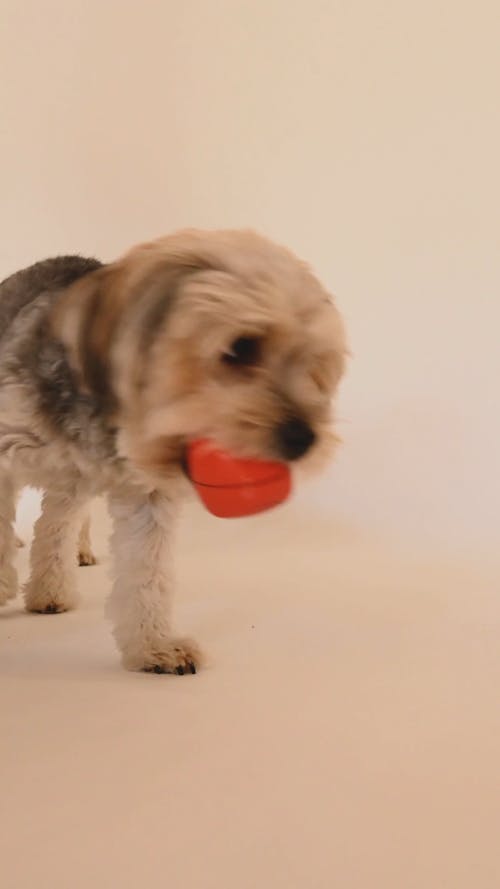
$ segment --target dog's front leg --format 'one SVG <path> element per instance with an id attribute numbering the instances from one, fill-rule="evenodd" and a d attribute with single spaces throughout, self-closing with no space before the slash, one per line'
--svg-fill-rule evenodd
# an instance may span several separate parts
<path id="1" fill-rule="evenodd" d="M 122 655 L 124 665 L 127 669 L 161 673 L 194 673 L 200 664 L 201 656 L 197 645 L 190 640 L 177 638 L 172 634 L 171 613 L 173 580 L 171 559 L 173 522 L 177 507 L 173 501 L 156 492 L 148 496 L 129 492 L 111 495 L 110 509 L 114 524 L 112 543 L 114 559 L 114 585 L 107 610 L 114 623 L 114 635 Z"/>

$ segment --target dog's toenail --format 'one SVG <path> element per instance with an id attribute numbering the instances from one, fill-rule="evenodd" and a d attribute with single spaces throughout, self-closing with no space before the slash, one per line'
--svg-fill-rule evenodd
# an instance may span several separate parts
<path id="1" fill-rule="evenodd" d="M 196 668 L 194 663 L 190 662 L 188 665 L 191 673 L 194 674 L 196 674 Z"/>
<path id="2" fill-rule="evenodd" d="M 176 669 L 176 673 L 179 675 L 184 675 L 184 667 L 181 665 L 179 665 Z"/>
<path id="3" fill-rule="evenodd" d="M 164 671 L 163 667 L 160 665 L 155 665 L 152 671 L 157 674 L 162 674 Z"/>

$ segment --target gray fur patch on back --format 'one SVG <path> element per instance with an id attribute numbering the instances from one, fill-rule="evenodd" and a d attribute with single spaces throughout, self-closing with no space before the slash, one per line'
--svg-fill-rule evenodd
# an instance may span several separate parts
<path id="1" fill-rule="evenodd" d="M 19 312 L 38 297 L 42 293 L 56 293 L 61 289 L 68 286 L 79 278 L 101 267 L 102 263 L 95 259 L 81 257 L 76 255 L 56 257 L 39 262 L 13 274 L 0 283 L 0 341 L 6 333 Z"/>
<path id="2" fill-rule="evenodd" d="M 63 345 L 54 339 L 48 328 L 48 320 L 50 309 L 62 290 L 78 279 L 102 267 L 100 261 L 74 256 L 46 260 L 13 275 L 0 284 L 0 387 L 2 383 L 2 370 L 9 378 L 22 380 L 26 390 L 31 392 L 45 421 L 49 423 L 55 433 L 67 441 L 81 446 L 95 457 L 106 459 L 115 454 L 115 431 L 107 426 L 95 400 L 80 390 L 69 365 Z"/>

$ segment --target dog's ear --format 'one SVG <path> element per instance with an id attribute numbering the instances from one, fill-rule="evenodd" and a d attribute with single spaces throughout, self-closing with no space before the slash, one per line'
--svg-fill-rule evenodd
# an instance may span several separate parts
<path id="1" fill-rule="evenodd" d="M 113 408 L 118 392 L 124 383 L 123 371 L 132 385 L 139 385 L 150 344 L 174 301 L 182 281 L 194 271 L 213 267 L 213 260 L 199 232 L 185 232 L 134 247 L 118 261 L 103 267 L 82 277 L 63 292 L 55 305 L 51 320 L 53 334 L 64 346 L 81 390 L 91 395 L 104 407 Z M 112 379 L 116 369 L 111 359 L 118 354 L 122 355 L 117 380 Z"/>
<path id="2" fill-rule="evenodd" d="M 111 342 L 115 335 L 128 299 L 128 289 L 123 284 L 123 269 L 116 263 L 99 269 L 81 278 L 64 291 L 55 305 L 51 318 L 52 330 L 57 339 L 65 346 L 70 363 L 82 389 L 97 398 L 100 403 L 111 404 L 113 398 L 109 363 Z"/>

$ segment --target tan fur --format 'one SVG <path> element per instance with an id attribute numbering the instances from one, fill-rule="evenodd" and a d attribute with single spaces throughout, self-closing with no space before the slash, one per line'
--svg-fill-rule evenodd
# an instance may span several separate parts
<path id="1" fill-rule="evenodd" d="M 330 298 L 306 266 L 286 251 L 250 232 L 201 233 L 189 231 L 138 246 L 108 268 L 76 284 L 60 302 L 54 316 L 54 328 L 70 348 L 78 370 L 81 323 L 93 287 L 99 289 L 99 309 L 90 330 L 90 348 L 101 356 L 111 370 L 114 387 L 119 397 L 119 410 L 128 453 L 153 452 L 152 471 L 158 465 L 156 440 L 171 436 L 211 435 L 237 453 L 276 458 L 270 436 L 279 418 L 297 409 L 311 422 L 324 446 L 330 419 L 330 397 L 343 371 L 346 350 L 341 322 Z M 138 347 L 134 315 L 134 298 L 164 280 L 168 289 L 175 271 L 179 297 L 163 330 L 159 332 L 146 368 Z M 250 377 L 239 378 L 220 363 L 220 355 L 231 339 L 241 333 L 261 335 L 266 339 L 267 356 L 263 366 Z M 138 365 L 148 375 L 139 391 L 136 386 Z M 110 346 L 110 332 L 120 330 Z"/>
<path id="2" fill-rule="evenodd" d="M 63 373 L 61 384 L 49 377 L 49 393 L 58 392 L 57 385 L 78 386 L 73 396 L 51 413 L 51 403 L 40 408 L 34 395 L 40 371 L 36 362 L 32 377 L 12 379 L 7 361 L 3 394 L 0 359 L 0 403 L 9 422 L 0 424 L 0 595 L 4 602 L 15 593 L 12 491 L 22 483 L 45 487 L 44 510 L 37 526 L 32 554 L 32 573 L 26 589 L 27 609 L 53 613 L 73 606 L 76 601 L 71 570 L 81 514 L 91 496 L 107 492 L 115 530 L 113 537 L 115 579 L 109 609 L 116 639 L 126 667 L 164 672 L 193 672 L 202 660 L 196 643 L 174 637 L 171 626 L 172 571 L 168 564 L 177 498 L 185 482 L 180 468 L 187 444 L 194 439 L 207 436 L 236 455 L 267 459 L 296 459 L 297 467 L 320 469 L 329 458 L 337 440 L 333 430 L 332 401 L 344 369 L 346 348 L 343 326 L 334 302 L 307 266 L 287 250 L 252 232 L 232 231 L 210 232 L 186 231 L 137 246 L 115 262 L 101 268 L 97 262 L 69 258 L 69 265 L 90 263 L 89 269 L 35 311 L 47 311 L 51 338 L 44 348 L 55 350 L 55 369 Z M 311 437 L 301 453 L 285 457 L 283 428 L 299 421 Z M 254 361 L 233 362 L 235 343 L 243 338 L 257 344 Z M 86 521 L 80 536 L 80 562 L 93 562 Z"/>
<path id="3" fill-rule="evenodd" d="M 81 525 L 78 541 L 78 564 L 82 567 L 88 567 L 97 564 L 97 560 L 93 552 L 92 547 L 90 533 L 90 517 L 88 514 L 84 519 Z"/>

